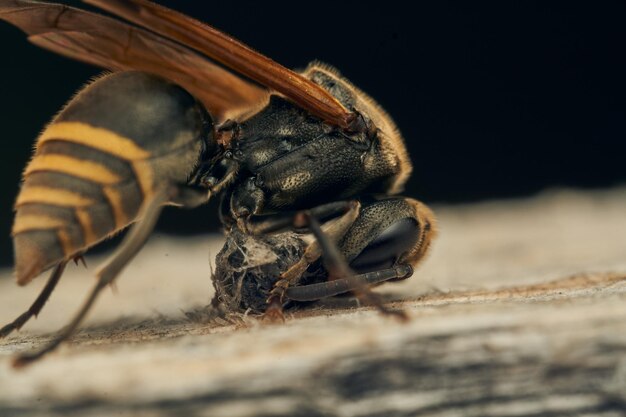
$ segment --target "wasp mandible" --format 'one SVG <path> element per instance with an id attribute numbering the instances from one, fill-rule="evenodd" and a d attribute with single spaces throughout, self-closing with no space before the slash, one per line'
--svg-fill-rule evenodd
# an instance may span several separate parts
<path id="1" fill-rule="evenodd" d="M 316 239 L 305 248 L 301 258 L 279 276 L 267 299 L 267 314 L 278 315 L 286 300 L 319 298 L 355 289 L 367 295 L 366 286 L 376 282 L 408 278 L 428 249 L 435 232 L 435 218 L 427 206 L 415 200 L 398 196 L 413 169 L 402 137 L 388 113 L 330 66 L 315 61 L 300 73 L 289 70 L 220 31 L 180 13 L 145 0 L 84 0 L 118 18 L 113 18 L 59 4 L 22 0 L 0 0 L 0 18 L 22 29 L 32 43 L 62 55 L 113 71 L 83 88 L 50 123 L 37 140 L 33 157 L 24 172 L 23 182 L 15 204 L 13 235 L 17 283 L 24 286 L 47 269 L 53 269 L 47 285 L 30 309 L 0 331 L 4 337 L 40 311 L 70 261 L 79 259 L 88 248 L 134 223 L 115 253 L 97 272 L 98 281 L 72 322 L 47 346 L 37 352 L 20 356 L 15 364 L 24 365 L 53 350 L 73 333 L 97 298 L 144 245 L 165 205 L 196 207 L 218 194 L 221 199 L 220 218 L 225 228 L 249 234 L 261 234 L 290 229 L 313 234 Z M 294 286 L 309 266 L 323 256 L 329 281 L 301 287 Z"/>

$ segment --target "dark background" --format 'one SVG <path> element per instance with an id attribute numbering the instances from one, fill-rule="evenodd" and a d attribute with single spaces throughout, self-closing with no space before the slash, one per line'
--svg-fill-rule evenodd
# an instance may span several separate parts
<path id="1" fill-rule="evenodd" d="M 626 2 L 460 2 L 430 1 L 410 5 L 382 1 L 372 4 L 360 2 L 262 2 L 204 1 L 161 1 L 229 33 L 288 67 L 301 68 L 315 58 L 335 65 L 358 86 L 374 97 L 394 118 L 404 135 L 416 168 L 405 193 L 428 202 L 452 203 L 530 195 L 549 187 L 602 187 L 625 183 L 626 120 Z M 47 122 L 80 86 L 100 70 L 56 56 L 30 45 L 16 28 L 0 23 L 0 39 L 4 55 L 0 64 L 1 86 L 0 114 L 2 118 L 0 180 L 0 263 L 10 263 L 11 255 L 9 232 L 12 219 L 11 206 L 16 195 L 21 172 L 29 157 L 34 139 Z M 160 231 L 186 233 L 217 231 L 215 207 L 204 207 L 189 213 L 169 208 L 160 223 Z"/>

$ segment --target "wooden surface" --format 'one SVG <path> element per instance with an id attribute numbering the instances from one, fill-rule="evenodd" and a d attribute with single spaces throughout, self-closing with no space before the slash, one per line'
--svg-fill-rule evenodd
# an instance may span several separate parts
<path id="1" fill-rule="evenodd" d="M 209 261 L 221 247 L 221 238 L 175 239 L 157 234 L 119 281 L 116 294 L 109 290 L 99 301 L 84 328 L 69 345 L 32 367 L 19 372 L 8 367 L 12 355 L 40 345 L 65 324 L 94 281 L 86 270 L 72 266 L 40 317 L 18 333 L 0 342 L 0 417 L 9 416 L 339 416 L 626 416 L 626 188 L 600 192 L 550 192 L 532 199 L 435 208 L 442 229 L 431 256 L 408 282 L 380 287 L 387 297 L 407 310 L 413 319 L 407 324 L 397 323 L 349 300 L 333 301 L 294 313 L 284 325 L 266 325 L 249 316 L 239 325 L 223 326 L 192 323 L 183 314 L 207 303 L 212 295 Z M 0 322 L 9 321 L 30 303 L 44 283 L 41 278 L 26 288 L 15 287 L 7 270 L 0 281 Z M 92 272 L 99 259 L 87 258 Z"/>

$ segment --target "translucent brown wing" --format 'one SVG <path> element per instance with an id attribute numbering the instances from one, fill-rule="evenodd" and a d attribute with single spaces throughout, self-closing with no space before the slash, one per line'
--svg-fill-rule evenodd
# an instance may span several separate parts
<path id="1" fill-rule="evenodd" d="M 212 27 L 180 13 L 146 0 L 83 0 L 87 3 L 91 4 L 159 34 L 194 49 L 237 72 L 270 88 L 275 90 L 311 113 L 334 125 L 349 129 L 356 116 L 345 108 L 328 92 L 308 79 L 284 67 L 236 40 Z"/>
<path id="2" fill-rule="evenodd" d="M 178 44 L 159 35 L 117 20 L 64 5 L 22 0 L 0 0 L 0 18 L 22 29 L 34 44 L 71 58 L 111 70 L 140 70 L 163 76 L 181 85 L 203 102 L 212 115 L 219 121 L 230 111 L 251 107 L 263 102 L 269 92 L 246 81 L 189 48 Z"/>

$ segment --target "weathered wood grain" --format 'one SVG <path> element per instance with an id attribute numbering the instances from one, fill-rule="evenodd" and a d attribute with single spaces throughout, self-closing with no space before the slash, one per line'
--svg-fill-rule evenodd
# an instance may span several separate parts
<path id="1" fill-rule="evenodd" d="M 431 257 L 410 281 L 380 288 L 395 303 L 404 307 L 413 318 L 408 324 L 397 323 L 351 301 L 329 301 L 310 310 L 295 312 L 283 326 L 264 325 L 250 316 L 240 324 L 225 326 L 199 324 L 188 321 L 183 313 L 208 302 L 211 296 L 208 259 L 218 251 L 221 242 L 198 239 L 182 240 L 158 235 L 119 281 L 117 294 L 106 293 L 74 342 L 22 373 L 8 367 L 11 354 L 38 346 L 65 322 L 93 281 L 84 270 L 76 268 L 65 278 L 40 317 L 18 334 L 0 342 L 0 416 L 170 416 L 592 416 L 626 416 L 626 188 L 600 192 L 554 192 L 533 199 L 436 208 L 441 224 L 441 236 Z M 31 301 L 44 281 L 20 289 L 7 280 L 0 280 L 0 321 L 9 321 Z"/>

